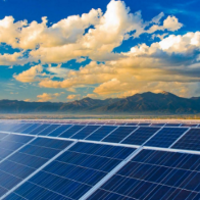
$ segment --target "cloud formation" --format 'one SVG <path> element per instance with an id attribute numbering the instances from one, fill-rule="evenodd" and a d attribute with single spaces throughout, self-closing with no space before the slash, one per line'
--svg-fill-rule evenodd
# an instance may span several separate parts
<path id="1" fill-rule="evenodd" d="M 93 92 L 84 96 L 99 97 L 119 96 L 120 97 L 138 92 L 166 90 L 178 94 L 185 95 L 189 95 L 197 92 L 200 79 L 200 48 L 200 31 L 190 32 L 181 35 L 176 32 L 184 26 L 175 15 L 167 16 L 162 12 L 148 21 L 143 20 L 141 11 L 132 13 L 123 1 L 111 0 L 106 9 L 104 14 L 101 9 L 92 9 L 87 13 L 80 15 L 73 15 L 59 21 L 49 26 L 47 17 L 43 17 L 41 23 L 34 21 L 29 23 L 25 20 L 16 22 L 12 16 L 8 16 L 0 21 L 0 43 L 5 43 L 21 51 L 13 54 L 6 54 L 0 55 L 0 65 L 22 65 L 28 62 L 39 63 L 29 69 L 18 74 L 14 74 L 14 78 L 18 81 L 25 83 L 30 82 L 37 82 L 40 87 L 49 88 L 62 88 L 71 91 L 75 91 L 75 88 L 81 88 L 90 86 L 94 87 Z M 120 47 L 124 41 L 139 38 L 142 34 L 147 35 L 151 38 L 151 44 L 141 43 L 134 46 L 125 52 L 114 52 L 115 48 Z M 81 65 L 85 61 L 91 60 L 90 63 L 82 66 L 78 70 L 67 68 L 61 66 L 70 60 L 74 60 Z M 45 93 L 37 98 L 50 100 L 54 99 L 55 95 Z M 67 99 L 75 99 L 81 97 L 76 94 L 68 95 Z"/>
<path id="2" fill-rule="evenodd" d="M 15 48 L 21 49 L 24 51 L 30 50 L 29 55 L 26 62 L 35 61 L 40 61 L 43 63 L 63 63 L 76 58 L 78 62 L 83 61 L 83 57 L 89 57 L 90 59 L 99 61 L 116 59 L 122 55 L 112 53 L 113 49 L 121 45 L 123 41 L 133 37 L 138 37 L 144 33 L 152 33 L 158 30 L 164 30 L 166 29 L 171 31 L 178 30 L 182 25 L 175 16 L 169 16 L 164 22 L 163 26 L 159 26 L 161 18 L 165 15 L 161 12 L 158 16 L 155 16 L 152 20 L 147 22 L 143 21 L 141 11 L 133 13 L 130 12 L 130 8 L 127 7 L 123 1 L 118 1 L 113 0 L 107 5 L 107 9 L 104 15 L 101 9 L 93 9 L 88 13 L 82 14 L 81 16 L 77 15 L 70 16 L 55 23 L 50 26 L 47 26 L 48 18 L 43 16 L 41 24 L 33 20 L 30 24 L 25 20 L 16 22 L 12 16 L 6 16 L 4 19 L 0 20 L 0 43 L 5 43 Z"/>
<path id="3" fill-rule="evenodd" d="M 41 87 L 56 88 L 68 88 L 76 86 L 77 87 L 83 85 L 89 85 L 100 84 L 94 89 L 94 93 L 101 95 L 106 95 L 115 93 L 119 94 L 125 91 L 146 91 L 151 90 L 157 91 L 159 87 L 164 88 L 169 91 L 173 88 L 179 87 L 182 94 L 183 92 L 181 85 L 185 85 L 186 82 L 199 82 L 200 71 L 198 72 L 199 65 L 198 64 L 194 66 L 193 63 L 199 59 L 198 54 L 195 58 L 194 54 L 199 51 L 199 43 L 200 41 L 199 32 L 194 33 L 188 33 L 182 36 L 171 35 L 159 42 L 154 43 L 150 46 L 143 44 L 133 47 L 128 53 L 123 53 L 124 57 L 115 61 L 108 61 L 103 64 L 99 64 L 93 61 L 84 67 L 81 67 L 78 71 L 70 70 L 67 73 L 67 77 L 62 81 L 55 81 L 48 78 L 41 80 L 39 84 Z M 169 85 L 170 81 L 174 86 Z M 168 85 L 168 87 L 164 86 L 164 84 Z M 191 54 L 193 55 L 191 60 Z"/>
<path id="4" fill-rule="evenodd" d="M 22 72 L 23 73 L 17 74 L 19 75 L 14 74 L 14 78 L 18 81 L 26 83 L 29 82 L 35 82 L 40 80 L 40 78 L 38 76 L 40 75 L 44 75 L 44 73 L 42 74 L 43 68 L 41 65 L 38 65 L 34 66 L 27 70 Z"/>
<path id="5" fill-rule="evenodd" d="M 67 96 L 67 100 L 73 100 L 78 99 L 82 96 L 78 94 L 72 94 Z"/>
<path id="6" fill-rule="evenodd" d="M 56 93 L 52 94 L 48 93 L 44 93 L 40 95 L 37 95 L 38 101 L 39 102 L 44 102 L 52 100 L 54 100 L 61 95 L 65 93 L 63 92 L 59 93 Z"/>

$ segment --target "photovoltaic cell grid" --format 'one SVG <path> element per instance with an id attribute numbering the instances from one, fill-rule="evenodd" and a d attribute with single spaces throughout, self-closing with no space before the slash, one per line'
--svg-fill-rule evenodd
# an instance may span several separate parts
<path id="1" fill-rule="evenodd" d="M 159 199 L 172 199 L 176 200 L 189 199 L 199 199 L 200 183 L 200 155 L 196 155 L 170 152 L 149 150 L 143 150 L 137 155 L 127 164 L 120 170 L 109 180 L 96 191 L 92 196 L 88 198 L 89 200 L 104 199 L 150 199 L 154 200 Z"/>
<path id="2" fill-rule="evenodd" d="M 149 139 L 153 134 L 157 132 L 160 128 L 150 127 L 141 127 L 137 130 L 123 141 L 121 142 L 124 144 L 125 144 L 142 145 L 145 141 Z"/>
<path id="3" fill-rule="evenodd" d="M 30 132 L 30 134 L 35 135 L 37 135 L 51 125 L 49 124 L 42 124 L 42 125 L 35 129 Z"/>
<path id="4" fill-rule="evenodd" d="M 199 171 L 200 167 L 199 155 L 192 154 L 150 150 L 143 150 L 112 177 L 88 199 L 185 199 L 200 199 L 199 189 L 200 179 Z M 115 167 L 117 166 L 135 150 L 134 148 L 101 144 L 79 142 L 65 152 L 9 195 L 5 199 L 13 200 L 20 199 L 78 199 L 82 196 L 111 171 Z M 70 124 L 66 125 L 45 123 L 46 124 L 34 123 L 23 123 L 0 123 L 0 130 L 8 131 L 12 132 L 17 131 L 28 131 L 36 135 L 46 135 L 56 137 L 62 137 L 78 139 L 85 139 L 94 141 L 109 140 L 106 142 L 129 144 L 168 148 L 171 144 L 177 141 L 172 148 L 179 149 L 194 150 L 198 151 L 200 147 L 200 129 L 192 129 L 187 132 L 188 128 L 194 126 L 188 126 L 181 124 L 182 128 L 176 128 L 177 124 L 163 128 L 161 125 L 156 127 L 149 126 L 143 127 L 125 126 L 123 125 L 116 129 L 117 126 L 101 126 L 88 122 L 89 125 L 76 125 Z M 16 135 L 0 133 L 0 197 L 8 191 L 73 142 L 60 139 L 37 138 L 31 142 L 34 137 L 28 137 L 24 135 Z"/>
<path id="5" fill-rule="evenodd" d="M 0 131 L 0 140 L 7 136 L 8 136 L 8 134 L 2 133 Z"/>
<path id="6" fill-rule="evenodd" d="M 116 126 L 103 126 L 97 130 L 92 134 L 86 138 L 86 140 L 99 141 L 100 141 L 110 133 L 118 127 Z"/>
<path id="7" fill-rule="evenodd" d="M 84 125 L 76 125 L 72 126 L 72 127 L 68 129 L 60 135 L 59 136 L 59 137 L 68 138 L 72 137 L 73 135 L 85 127 Z"/>
<path id="8" fill-rule="evenodd" d="M 57 125 L 53 124 L 55 125 L 50 125 L 49 127 L 45 129 L 41 132 L 39 132 L 39 135 L 48 135 L 49 134 L 59 127 L 61 125 Z"/>
<path id="9" fill-rule="evenodd" d="M 4 194 L 15 186 L 45 163 L 50 159 L 57 154 L 62 150 L 72 143 L 68 141 L 55 140 L 43 138 L 39 138 L 34 140 L 33 141 L 17 151 L 10 155 L 7 159 L 0 162 L 0 196 L 4 195 Z M 30 140 L 30 137 L 24 136 L 13 135 L 9 135 L 6 139 L 5 143 L 9 146 L 8 142 L 12 141 L 24 143 Z"/>
<path id="10" fill-rule="evenodd" d="M 41 124 L 32 124 L 31 126 L 21 132 L 22 133 L 27 133 L 28 134 L 32 131 L 41 126 Z"/>
<path id="11" fill-rule="evenodd" d="M 63 125 L 61 126 L 50 133 L 49 132 L 48 136 L 52 136 L 56 137 L 60 135 L 65 131 L 67 130 L 72 126 L 70 125 Z"/>
<path id="12" fill-rule="evenodd" d="M 34 138 L 33 137 L 25 136 L 23 136 L 4 134 L 1 133 L 0 136 L 1 140 L 0 138 L 0 162 L 5 158 L 20 148 L 25 144 L 30 141 L 30 140 Z"/>
<path id="13" fill-rule="evenodd" d="M 85 139 L 87 137 L 100 127 L 101 126 L 86 126 L 86 127 L 70 138 L 75 139 Z"/>
<path id="14" fill-rule="evenodd" d="M 145 146 L 163 147 L 169 148 L 182 134 L 188 130 L 187 128 L 163 128 L 152 138 L 146 143 L 145 142 Z"/>
<path id="15" fill-rule="evenodd" d="M 200 151 L 200 129 L 193 129 L 193 128 L 187 132 L 179 141 L 172 146 L 172 148 L 178 149 L 193 150 Z"/>
<path id="16" fill-rule="evenodd" d="M 67 151 L 38 173 L 17 189 L 9 196 L 6 198 L 10 200 L 12 196 L 16 197 L 17 195 L 25 199 L 43 199 L 41 198 L 50 199 L 78 199 L 95 185 L 99 181 L 107 174 L 117 165 L 134 151 L 135 149 L 131 148 L 87 143 L 77 143 Z"/>
<path id="17" fill-rule="evenodd" d="M 109 142 L 118 143 L 124 139 L 126 137 L 137 128 L 135 127 L 120 127 L 117 129 L 102 140 L 104 142 Z"/>

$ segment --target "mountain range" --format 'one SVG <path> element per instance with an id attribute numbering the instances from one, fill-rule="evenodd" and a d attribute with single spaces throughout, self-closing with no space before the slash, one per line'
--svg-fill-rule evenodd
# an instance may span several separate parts
<path id="1" fill-rule="evenodd" d="M 163 114 L 191 114 L 200 113 L 200 97 L 185 98 L 177 96 L 171 93 L 165 92 L 157 93 L 148 92 L 140 94 L 136 94 L 132 96 L 124 98 L 117 98 L 113 99 L 111 98 L 103 100 L 98 99 L 86 98 L 65 103 L 63 102 L 29 102 L 13 100 L 0 100 L 0 113 L 26 113 L 35 112 L 39 113 L 44 112 L 60 112 L 68 114 L 79 114 L 83 113 L 96 114 L 112 114 L 119 113 L 139 114 L 141 113 L 154 114 L 158 113 Z"/>

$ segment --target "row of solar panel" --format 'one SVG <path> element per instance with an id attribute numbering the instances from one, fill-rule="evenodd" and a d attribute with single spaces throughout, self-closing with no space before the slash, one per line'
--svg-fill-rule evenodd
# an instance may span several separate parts
<path id="1" fill-rule="evenodd" d="M 28 133 L 32 135 L 46 135 L 54 137 L 61 137 L 65 138 L 78 139 L 95 141 L 99 141 L 115 143 L 119 143 L 137 145 L 141 145 L 159 130 L 161 128 L 155 127 L 139 127 L 139 128 L 131 126 L 122 127 L 114 126 L 100 126 L 94 125 L 90 126 L 78 125 L 70 126 L 72 125 L 58 125 L 52 124 L 54 125 L 44 124 L 24 124 L 17 127 L 12 128 L 13 132 Z M 182 128 L 174 129 L 166 128 L 157 134 L 162 136 L 156 139 L 149 143 L 150 147 L 152 145 L 164 147 L 168 147 L 182 134 L 188 129 Z M 156 140 L 161 140 L 163 135 L 172 138 L 167 143 L 165 142 L 161 143 Z"/>
<path id="2" fill-rule="evenodd" d="M 50 199 L 78 199 L 87 192 L 113 169 L 134 152 L 135 148 L 79 142 L 70 147 L 73 142 L 55 139 L 41 138 L 36 138 L 29 136 L 6 134 L 0 134 L 0 154 L 0 197 L 6 194 L 5 200 Z M 136 199 L 189 199 L 198 200 L 200 197 L 200 155 L 193 154 L 151 150 L 143 149 L 140 153 L 135 156 L 123 167 L 95 192 L 89 198 L 89 200 L 108 199 L 121 199 L 125 200 Z M 33 174 L 41 165 L 43 168 L 34 175 Z M 55 159 L 48 165 L 44 166 L 54 156 Z M 16 185 L 20 186 L 13 191 L 8 193 Z M 30 178 L 22 184 L 18 185 L 21 182 L 28 177 Z M 55 157 L 64 149 L 66 150 L 59 156 Z"/>
<path id="3" fill-rule="evenodd" d="M 19 184 L 26 178 L 29 177 L 29 179 L 5 199 L 41 199 L 45 196 L 45 199 L 77 199 L 90 189 L 116 166 L 132 153 L 135 151 L 135 148 L 131 148 L 107 145 L 87 143 L 79 142 L 70 147 L 73 142 L 63 140 L 43 138 L 36 138 L 29 136 L 6 134 L 0 133 L 0 197 L 2 197 Z M 56 158 L 46 166 L 45 165 L 51 158 Z M 44 166 L 37 172 L 39 173 L 34 174 L 41 166 Z"/>
<path id="4" fill-rule="evenodd" d="M 118 143 L 134 145 L 141 145 L 159 147 L 168 148 L 170 147 L 179 149 L 196 150 L 200 150 L 200 129 L 196 128 L 191 128 L 190 130 L 187 128 L 169 128 L 147 127 L 121 126 L 102 126 L 92 125 L 88 126 L 80 125 L 73 125 L 40 124 L 24 123 L 17 126 L 8 127 L 3 129 L 4 126 L 0 126 L 3 130 L 15 132 L 20 133 L 25 133 L 33 135 L 41 135 L 46 136 L 66 138 L 86 140 L 95 141 L 100 141 L 112 143 Z M 174 143 L 181 137 L 182 137 L 176 144 Z"/>

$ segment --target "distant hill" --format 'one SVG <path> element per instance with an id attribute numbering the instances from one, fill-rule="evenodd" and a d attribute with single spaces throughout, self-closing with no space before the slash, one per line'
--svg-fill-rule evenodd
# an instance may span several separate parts
<path id="1" fill-rule="evenodd" d="M 102 100 L 99 99 L 85 98 L 81 100 L 77 100 L 72 102 L 63 103 L 61 102 L 57 103 L 47 102 L 28 102 L 13 100 L 0 100 L 0 113 L 18 113 L 41 112 L 51 112 L 74 113 L 107 114 L 123 113 L 136 114 L 141 113 L 154 114 L 158 113 L 163 114 L 191 114 L 200 113 L 200 97 L 185 98 L 179 97 L 173 94 L 166 92 L 156 94 L 151 92 L 145 92 L 147 93 L 138 94 L 125 98 L 108 99 Z"/>

